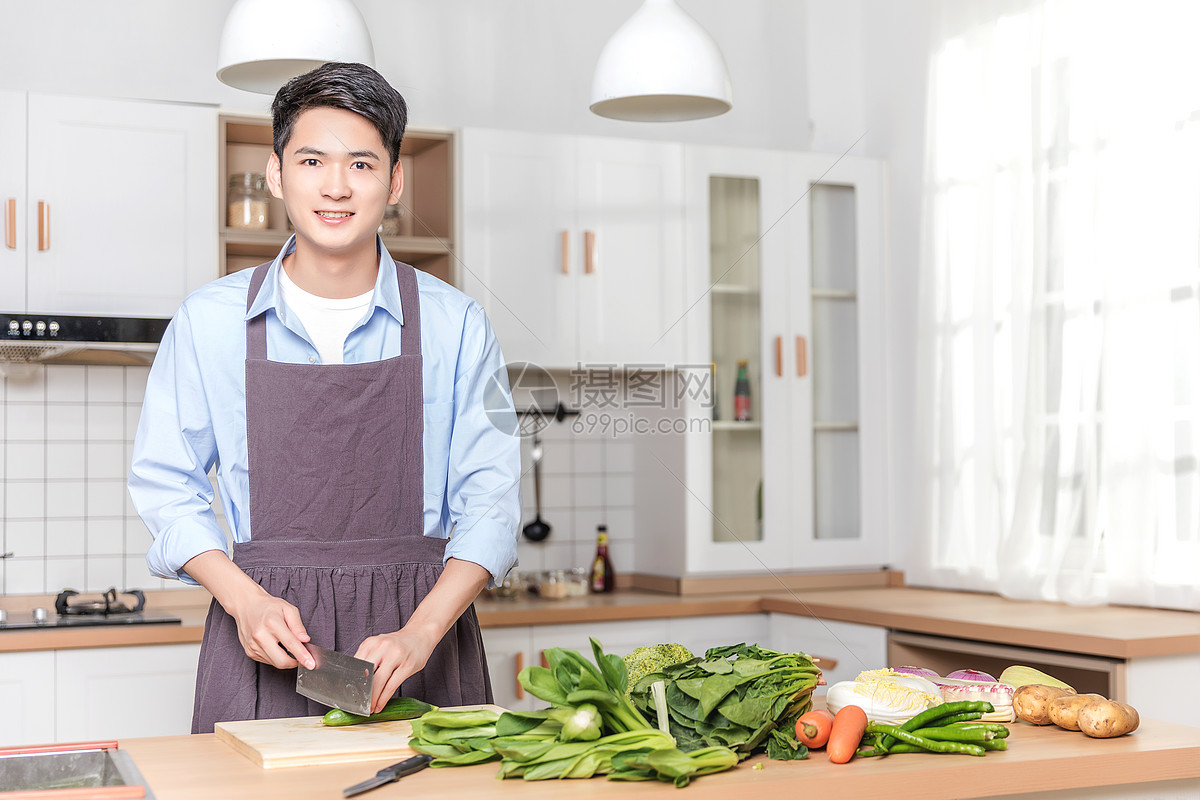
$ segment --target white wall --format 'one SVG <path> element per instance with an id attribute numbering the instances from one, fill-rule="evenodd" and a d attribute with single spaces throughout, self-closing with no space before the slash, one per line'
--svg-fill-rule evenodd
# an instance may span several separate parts
<path id="1" fill-rule="evenodd" d="M 373 33 L 377 67 L 409 100 L 412 123 L 421 126 L 480 126 L 556 132 L 630 136 L 803 149 L 809 146 L 805 35 L 806 3 L 790 0 L 681 0 L 681 5 L 717 38 L 729 65 L 735 92 L 735 110 L 716 119 L 666 125 L 614 122 L 587 111 L 593 67 L 604 42 L 639 7 L 639 0 L 355 0 Z M 268 98 L 224 87 L 214 78 L 218 38 L 232 0 L 125 0 L 118 3 L 88 0 L 0 0 L 0 88 L 211 103 L 241 111 L 266 111 Z"/>

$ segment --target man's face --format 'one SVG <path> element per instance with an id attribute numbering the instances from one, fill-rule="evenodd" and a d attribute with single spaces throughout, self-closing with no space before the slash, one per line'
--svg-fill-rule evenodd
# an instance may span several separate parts
<path id="1" fill-rule="evenodd" d="M 299 113 L 281 160 L 272 153 L 268 166 L 268 183 L 273 195 L 283 200 L 298 237 L 325 251 L 342 254 L 373 245 L 387 203 L 398 201 L 402 187 L 402 174 L 398 166 L 389 172 L 388 153 L 375 127 L 362 116 L 346 110 L 330 108 L 312 108 Z"/>

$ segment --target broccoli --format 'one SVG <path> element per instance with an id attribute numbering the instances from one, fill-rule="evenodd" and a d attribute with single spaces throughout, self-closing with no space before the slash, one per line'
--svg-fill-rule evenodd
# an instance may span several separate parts
<path id="1" fill-rule="evenodd" d="M 639 647 L 624 657 L 624 661 L 628 675 L 628 685 L 631 689 L 644 676 L 661 671 L 668 666 L 692 660 L 695 656 L 685 647 L 676 643 L 671 644 L 660 644 Z"/>

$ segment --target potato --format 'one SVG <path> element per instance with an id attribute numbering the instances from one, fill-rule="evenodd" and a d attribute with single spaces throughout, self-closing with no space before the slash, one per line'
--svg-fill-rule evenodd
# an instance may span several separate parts
<path id="1" fill-rule="evenodd" d="M 1080 708 L 1085 705 L 1096 700 L 1105 700 L 1104 696 L 1097 694 L 1084 694 L 1080 695 L 1068 695 L 1050 700 L 1047 705 L 1047 714 L 1052 723 L 1062 728 L 1075 731 L 1079 730 L 1077 715 Z"/>
<path id="2" fill-rule="evenodd" d="M 1139 727 L 1140 719 L 1138 713 L 1132 706 L 1111 700 L 1101 699 L 1087 703 L 1078 710 L 1077 719 L 1080 731 L 1091 738 L 1111 738 L 1131 733 Z"/>
<path id="3" fill-rule="evenodd" d="M 1051 723 L 1047 707 L 1050 701 L 1057 698 L 1075 694 L 1075 691 L 1039 684 L 1028 684 L 1017 689 L 1013 697 L 1013 708 L 1017 718 L 1035 725 L 1047 725 Z"/>

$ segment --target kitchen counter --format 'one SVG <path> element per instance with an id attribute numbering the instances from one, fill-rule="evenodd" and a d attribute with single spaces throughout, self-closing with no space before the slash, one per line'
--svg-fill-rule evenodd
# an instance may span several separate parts
<path id="1" fill-rule="evenodd" d="M 951 637 L 960 637 L 1014 646 L 1049 649 L 1119 659 L 1200 653 L 1200 613 L 1117 606 L 1077 607 L 1054 603 L 1014 601 L 988 594 L 903 587 L 874 587 L 773 592 L 732 592 L 681 595 L 632 590 L 610 594 L 558 600 L 527 598 L 505 600 L 481 599 L 475 605 L 483 628 L 773 612 Z M 153 625 L 61 630 L 0 632 L 0 652 L 146 644 L 200 642 L 209 596 L 202 590 L 170 590 L 148 594 L 148 604 L 158 611 L 169 611 L 183 620 L 182 625 Z"/>
<path id="2" fill-rule="evenodd" d="M 375 800 L 429 797 L 475 799 L 479 797 L 559 798 L 567 792 L 576 797 L 656 796 L 694 800 L 710 797 L 725 800 L 733 793 L 749 792 L 755 797 L 808 797 L 969 798 L 1012 796 L 1026 793 L 1058 791 L 1064 796 L 1123 797 L 1137 789 L 1174 792 L 1174 796 L 1200 796 L 1200 729 L 1148 720 L 1132 735 L 1100 741 L 1051 726 L 1042 728 L 1014 723 L 1007 752 L 991 752 L 982 758 L 953 755 L 911 754 L 856 760 L 844 765 L 830 764 L 822 751 L 814 751 L 805 762 L 773 762 L 759 755 L 724 773 L 699 778 L 682 793 L 666 783 L 615 783 L 599 778 L 572 781 L 568 787 L 559 781 L 496 780 L 497 764 L 425 770 L 363 796 Z M 365 779 L 393 760 L 264 770 L 210 734 L 192 736 L 128 739 L 119 743 L 133 758 L 159 800 L 207 800 L 215 796 L 231 800 L 287 797 L 292 800 L 337 797 L 342 789 Z M 1098 787 L 1159 782 L 1154 786 L 1126 787 L 1113 794 Z"/>

